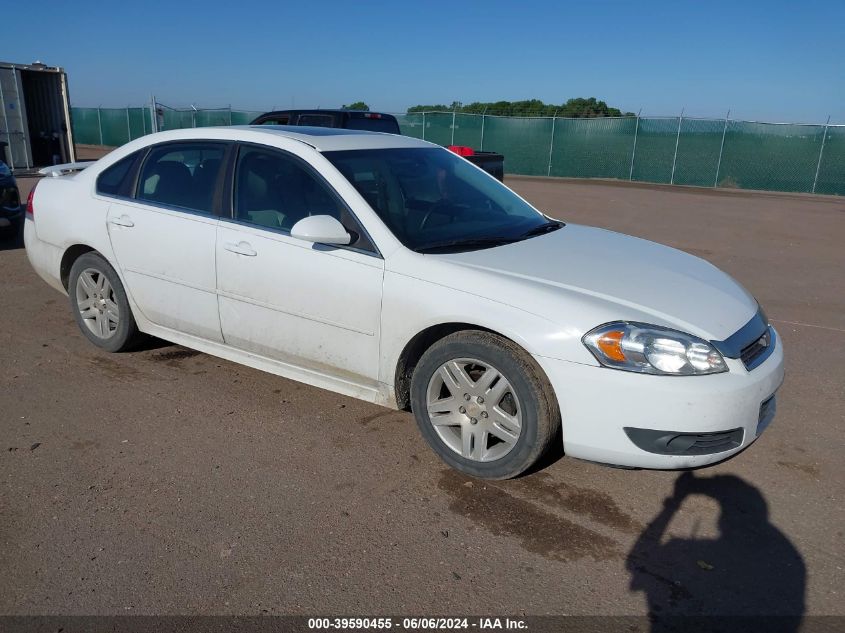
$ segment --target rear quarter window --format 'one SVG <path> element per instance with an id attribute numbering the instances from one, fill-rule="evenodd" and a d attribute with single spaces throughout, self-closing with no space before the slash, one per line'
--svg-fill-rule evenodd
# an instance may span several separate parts
<path id="1" fill-rule="evenodd" d="M 97 193 L 102 195 L 131 197 L 132 182 L 131 181 L 135 171 L 133 167 L 140 153 L 136 152 L 112 165 L 106 169 L 97 177 L 96 188 Z"/>

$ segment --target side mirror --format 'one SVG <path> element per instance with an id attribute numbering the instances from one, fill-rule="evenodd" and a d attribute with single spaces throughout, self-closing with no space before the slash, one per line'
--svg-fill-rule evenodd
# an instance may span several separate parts
<path id="1" fill-rule="evenodd" d="M 351 241 L 351 236 L 337 219 L 328 215 L 314 215 L 302 219 L 295 223 L 291 230 L 291 237 L 314 243 L 338 245 L 348 245 Z"/>

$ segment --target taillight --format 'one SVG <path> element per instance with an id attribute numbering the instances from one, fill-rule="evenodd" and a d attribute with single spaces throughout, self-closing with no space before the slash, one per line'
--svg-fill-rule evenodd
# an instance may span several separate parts
<path id="1" fill-rule="evenodd" d="M 447 149 L 463 157 L 474 156 L 475 153 L 473 149 L 469 147 L 463 146 L 450 145 Z"/>
<path id="2" fill-rule="evenodd" d="M 34 219 L 34 207 L 33 203 L 35 191 L 37 186 L 37 182 L 29 192 L 27 200 L 26 210 L 26 214 L 30 219 Z"/>

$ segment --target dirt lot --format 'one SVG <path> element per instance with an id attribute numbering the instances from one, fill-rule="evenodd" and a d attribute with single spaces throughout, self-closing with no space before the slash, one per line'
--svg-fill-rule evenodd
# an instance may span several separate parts
<path id="1" fill-rule="evenodd" d="M 18 242 L 0 245 L 0 341 L 0 408 L 3 433 L 0 448 L 0 614 L 455 614 L 591 614 L 770 613 L 845 615 L 843 422 L 845 417 L 845 201 L 833 199 L 512 178 L 509 183 L 540 208 L 566 220 L 603 226 L 667 243 L 706 258 L 740 279 L 760 300 L 782 336 L 789 363 L 775 423 L 752 448 L 731 461 L 691 476 L 678 473 L 616 470 L 565 458 L 520 481 L 474 483 L 446 469 L 422 442 L 411 417 L 162 343 L 135 353 L 111 356 L 90 346 L 76 329 L 65 299 L 35 277 Z"/>

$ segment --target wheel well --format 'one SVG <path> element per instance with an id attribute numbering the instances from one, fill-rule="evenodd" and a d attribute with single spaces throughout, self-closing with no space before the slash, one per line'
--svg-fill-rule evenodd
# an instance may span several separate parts
<path id="1" fill-rule="evenodd" d="M 75 261 L 83 254 L 96 250 L 84 244 L 77 244 L 68 248 L 63 255 L 60 266 L 60 278 L 63 286 L 67 291 L 69 284 L 69 277 L 70 271 Z"/>
<path id="2" fill-rule="evenodd" d="M 420 358 L 437 341 L 456 332 L 463 331 L 484 331 L 508 338 L 503 335 L 488 328 L 468 323 L 446 323 L 429 327 L 416 335 L 408 342 L 403 350 L 397 363 L 394 385 L 398 409 L 408 410 L 410 406 L 410 389 L 413 372 Z"/>

